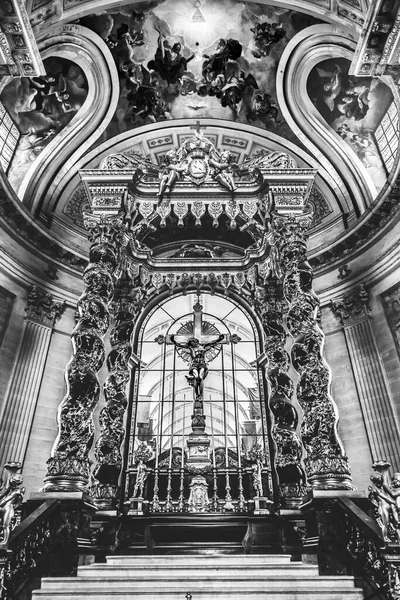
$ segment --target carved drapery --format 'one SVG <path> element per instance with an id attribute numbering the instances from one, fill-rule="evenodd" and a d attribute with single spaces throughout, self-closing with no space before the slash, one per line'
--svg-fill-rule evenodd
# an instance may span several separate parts
<path id="1" fill-rule="evenodd" d="M 54 325 L 61 316 L 65 307 L 65 302 L 56 302 L 52 295 L 40 290 L 33 286 L 28 294 L 23 330 L 6 394 L 4 401 L 4 409 L 0 423 L 0 430 L 2 431 L 1 456 L 0 465 L 12 458 L 18 462 L 23 463 L 37 403 Z"/>
<path id="2" fill-rule="evenodd" d="M 115 508 L 119 498 L 120 492 L 118 481 L 122 465 L 121 446 L 125 432 L 124 425 L 124 416 L 127 404 L 126 387 L 131 376 L 131 368 L 130 361 L 132 354 L 131 338 L 135 322 L 141 310 L 144 291 L 140 286 L 134 287 L 136 283 L 126 276 L 116 286 L 114 300 L 112 306 L 114 314 L 114 326 L 110 333 L 111 350 L 107 358 L 108 376 L 104 384 L 105 405 L 100 412 L 100 425 L 101 433 L 95 445 L 95 458 L 97 462 L 93 473 L 94 481 L 92 488 L 92 494 L 96 504 L 99 508 L 108 509 Z"/>
<path id="3" fill-rule="evenodd" d="M 293 383 L 288 373 L 290 359 L 285 347 L 287 335 L 283 323 L 283 298 L 282 285 L 278 278 L 272 275 L 266 281 L 264 285 L 256 288 L 255 309 L 262 321 L 265 336 L 264 340 L 265 360 L 264 368 L 270 387 L 270 394 L 269 403 L 274 419 L 272 430 L 272 436 L 276 446 L 275 466 L 279 482 L 280 502 L 281 507 L 295 507 L 299 505 L 306 490 L 304 472 L 301 466 L 302 446 L 296 432 L 298 421 L 297 411 L 292 403 Z"/>
<path id="4" fill-rule="evenodd" d="M 345 294 L 340 300 L 331 303 L 332 310 L 342 326 L 347 345 L 350 360 L 373 459 L 377 460 L 387 456 L 397 471 L 400 467 L 398 456 L 398 449 L 400 438 L 398 422 L 391 401 L 390 391 L 376 341 L 372 320 L 370 316 L 369 293 L 363 285 Z"/>
<path id="5" fill-rule="evenodd" d="M 291 353 L 292 365 L 299 375 L 297 387 L 297 399 L 304 413 L 301 429 L 303 445 L 306 452 L 305 465 L 308 482 L 314 489 L 353 489 L 348 461 L 337 432 L 338 412 L 330 393 L 331 379 L 330 369 L 323 356 L 323 349 L 325 337 L 317 322 L 319 303 L 318 299 L 312 288 L 313 275 L 311 266 L 307 261 L 307 232 L 310 221 L 310 216 L 281 216 L 275 215 L 272 222 L 272 229 L 279 252 L 280 269 L 282 269 L 284 294 L 289 306 L 287 317 L 287 328 L 293 339 Z"/>
<path id="6" fill-rule="evenodd" d="M 85 289 L 78 302 L 79 320 L 72 334 L 73 355 L 66 369 L 67 392 L 58 410 L 58 434 L 48 462 L 44 491 L 87 491 L 89 480 L 89 451 L 92 445 L 94 432 L 93 411 L 98 401 L 100 393 L 100 386 L 97 374 L 104 361 L 105 353 L 103 338 L 109 327 L 109 304 L 113 297 L 114 290 L 113 275 L 119 261 L 119 248 L 123 241 L 124 221 L 124 213 L 116 215 L 86 215 L 85 225 L 89 232 L 89 240 L 91 244 L 89 255 L 89 263 L 84 273 Z"/>

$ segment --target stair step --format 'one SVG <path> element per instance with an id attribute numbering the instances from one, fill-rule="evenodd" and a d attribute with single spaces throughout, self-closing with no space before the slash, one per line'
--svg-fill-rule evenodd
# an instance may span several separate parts
<path id="1" fill-rule="evenodd" d="M 127 577 L 131 576 L 135 578 L 139 576 L 146 576 L 149 572 L 152 578 L 164 577 L 170 575 L 175 578 L 182 576 L 186 577 L 203 578 L 205 573 L 210 576 L 219 577 L 236 577 L 236 575 L 244 575 L 248 577 L 249 571 L 249 567 L 245 565 L 197 565 L 179 565 L 175 564 L 170 566 L 153 564 L 151 565 L 110 565 L 97 564 L 90 566 L 83 566 L 78 568 L 78 577 L 116 577 L 120 576 Z M 293 575 L 301 577 L 306 576 L 318 576 L 318 567 L 311 565 L 291 564 L 278 565 L 268 564 L 264 565 L 260 564 L 250 568 L 252 575 L 259 577 L 260 575 L 267 577 L 285 577 Z"/>
<path id="2" fill-rule="evenodd" d="M 215 560 L 215 566 L 225 565 L 249 565 L 259 564 L 266 565 L 276 565 L 287 564 L 292 565 L 297 563 L 291 562 L 291 555 L 272 555 L 274 554 L 256 555 L 247 554 L 235 555 L 212 554 L 206 555 L 171 555 L 166 556 L 144 555 L 125 555 L 106 556 L 107 565 L 137 565 L 142 564 L 155 565 L 155 564 L 171 566 L 175 564 L 179 564 L 185 567 L 193 565 L 197 568 L 200 564 L 209 565 Z"/>
<path id="3" fill-rule="evenodd" d="M 197 590 L 193 595 L 193 600 L 210 600 L 211 595 L 219 600 L 243 600 L 244 598 L 254 600 L 343 600 L 343 590 L 332 590 L 331 586 L 325 590 L 318 589 L 298 590 L 273 590 L 263 591 L 257 590 L 244 592 L 221 591 L 206 589 Z M 83 591 L 37 590 L 33 592 L 32 599 L 49 600 L 59 599 L 64 600 L 96 600 L 100 598 L 116 600 L 129 600 L 133 598 L 146 598 L 146 600 L 160 600 L 160 596 L 169 600 L 184 600 L 188 591 L 194 593 L 188 586 L 180 590 L 174 591 L 162 589 L 123 591 L 85 592 L 83 596 Z M 361 590 L 352 589 L 345 592 L 346 600 L 363 600 L 363 594 Z"/>
<path id="4" fill-rule="evenodd" d="M 79 567 L 77 578 L 56 577 L 42 579 L 42 589 L 33 591 L 32 600 L 184 600 L 189 591 L 194 600 L 271 600 L 363 600 L 362 590 L 355 588 L 354 578 L 349 576 L 318 576 L 318 567 L 290 561 L 290 555 L 183 555 L 176 554 L 167 556 L 142 555 L 108 556 L 106 563 Z"/>

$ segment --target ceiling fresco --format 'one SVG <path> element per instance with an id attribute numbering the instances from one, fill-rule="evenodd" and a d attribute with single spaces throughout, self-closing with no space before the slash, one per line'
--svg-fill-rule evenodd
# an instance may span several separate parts
<path id="1" fill-rule="evenodd" d="M 350 61 L 340 58 L 333 58 L 324 61 L 315 66 L 311 72 L 307 84 L 308 94 L 316 107 L 325 120 L 331 127 L 353 150 L 366 168 L 379 190 L 384 185 L 387 176 L 385 166 L 382 160 L 373 135 L 393 100 L 393 95 L 389 87 L 378 79 L 348 76 Z"/>
<path id="2" fill-rule="evenodd" d="M 135 3 L 135 11 L 126 7 L 123 11 L 85 17 L 78 22 L 93 30 L 105 40 L 111 50 L 118 70 L 121 92 L 117 111 L 102 140 L 144 124 L 178 118 L 217 118 L 250 124 L 295 139 L 283 118 L 276 98 L 275 79 L 279 59 L 286 44 L 300 30 L 317 22 L 315 18 L 293 11 L 251 3 L 239 3 L 233 0 L 210 1 L 202 0 L 167 0 L 163 2 Z"/>
<path id="3" fill-rule="evenodd" d="M 8 178 L 13 186 L 17 187 L 34 161 L 55 136 L 63 130 L 82 106 L 88 94 L 87 79 L 81 68 L 71 61 L 58 57 L 51 57 L 44 60 L 47 76 L 16 78 L 6 85 L 0 95 L 0 99 L 17 127 L 21 135 L 14 158 L 8 172 Z"/>
<path id="4" fill-rule="evenodd" d="M 2 85 L 0 99 L 19 131 L 20 137 L 7 173 L 10 182 L 23 202 L 31 209 L 31 198 L 37 197 L 36 212 L 53 213 L 68 215 L 72 223 L 80 225 L 80 210 L 65 209 L 79 187 L 70 183 L 88 159 L 96 167 L 96 156 L 126 139 L 134 150 L 137 137 L 155 127 L 174 125 L 181 128 L 183 118 L 192 126 L 209 127 L 211 120 L 223 127 L 237 127 L 252 148 L 251 140 L 257 130 L 271 143 L 303 155 L 305 162 L 319 170 L 328 209 L 321 218 L 326 223 L 342 214 L 346 228 L 349 215 L 361 213 L 384 186 L 392 167 L 384 164 L 376 139 L 376 131 L 394 101 L 391 89 L 378 78 L 349 76 L 350 58 L 356 41 L 347 43 L 346 32 L 325 22 L 321 18 L 280 6 L 233 0 L 151 0 L 147 2 L 131 2 L 91 14 L 86 10 L 61 14 L 60 19 L 45 25 L 38 38 L 47 75 L 17 78 Z M 320 44 L 330 46 L 319 62 L 318 48 L 307 47 L 303 55 L 295 46 L 310 39 L 311 35 L 321 36 Z M 164 139 L 151 140 L 160 150 L 150 158 L 155 162 L 163 163 L 168 144 Z M 66 37 L 71 49 L 68 59 L 61 57 Z M 281 83 L 289 72 L 296 74 L 286 83 Z M 291 62 L 304 65 L 298 74 Z M 86 63 L 81 60 L 81 47 L 87 54 Z M 144 146 L 142 155 L 150 157 L 149 147 Z M 35 10 L 48 5 L 37 1 Z M 101 59 L 97 65 L 93 45 Z M 62 171 L 62 164 L 68 164 L 67 174 Z M 68 9 L 81 4 L 72 2 Z"/>

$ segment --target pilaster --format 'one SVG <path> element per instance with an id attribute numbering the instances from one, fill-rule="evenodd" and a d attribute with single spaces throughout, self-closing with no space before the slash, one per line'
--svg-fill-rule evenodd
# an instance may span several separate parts
<path id="1" fill-rule="evenodd" d="M 400 441 L 399 427 L 392 404 L 388 383 L 376 342 L 373 324 L 370 314 L 369 296 L 365 287 L 362 285 L 356 289 L 346 294 L 339 301 L 331 303 L 332 311 L 341 324 L 343 328 L 362 413 L 374 461 L 385 459 L 389 461 L 397 471 L 400 467 L 398 456 L 398 449 Z"/>
<path id="2" fill-rule="evenodd" d="M 46 362 L 54 325 L 57 319 L 61 317 L 65 307 L 65 302 L 56 302 L 51 294 L 42 291 L 33 286 L 28 295 L 23 330 L 5 397 L 3 413 L 1 417 L 0 428 L 2 435 L 2 441 L 0 453 L 0 464 L 12 460 L 22 464 L 24 459 Z"/>

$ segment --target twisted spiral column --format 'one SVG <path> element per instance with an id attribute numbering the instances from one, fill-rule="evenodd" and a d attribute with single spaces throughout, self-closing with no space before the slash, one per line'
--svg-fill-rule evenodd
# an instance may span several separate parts
<path id="1" fill-rule="evenodd" d="M 109 327 L 109 304 L 114 294 L 113 274 L 118 263 L 120 245 L 123 238 L 124 214 L 117 215 L 90 215 L 85 220 L 85 225 L 89 232 L 89 240 L 91 244 L 89 255 L 89 263 L 84 273 L 84 291 L 78 302 L 79 320 L 71 336 L 73 355 L 66 369 L 67 392 L 58 410 L 58 433 L 47 466 L 47 472 L 43 491 L 88 491 L 90 471 L 89 452 L 93 442 L 94 431 L 93 412 L 100 396 L 100 386 L 97 374 L 104 361 L 105 353 L 103 338 Z"/>
<path id="2" fill-rule="evenodd" d="M 313 273 L 306 255 L 308 237 L 307 232 L 310 222 L 310 216 L 273 216 L 272 227 L 276 237 L 280 263 L 283 276 L 283 291 L 289 306 L 287 317 L 287 328 L 293 339 L 291 358 L 293 366 L 299 375 L 297 387 L 297 399 L 303 411 L 301 430 L 303 445 L 306 452 L 305 466 L 308 483 L 315 489 L 353 489 L 348 461 L 337 432 L 338 418 L 338 411 L 330 393 L 331 381 L 331 371 L 323 355 L 325 337 L 317 322 L 319 301 L 312 289 Z"/>
<path id="3" fill-rule="evenodd" d="M 285 508 L 293 508 L 298 507 L 305 492 L 305 475 L 301 465 L 302 451 L 302 444 L 296 432 L 298 421 L 297 412 L 291 401 L 294 390 L 293 383 L 288 373 L 290 362 L 289 356 L 285 349 L 287 335 L 283 323 L 283 298 L 282 285 L 278 278 L 271 275 L 262 287 L 257 287 L 255 307 L 256 311 L 261 317 L 264 331 L 265 371 L 270 387 L 269 405 L 274 418 L 272 428 L 272 436 L 276 446 L 275 464 L 279 485 L 280 507 Z"/>
<path id="4" fill-rule="evenodd" d="M 124 279 L 116 287 L 113 305 L 114 319 L 114 326 L 110 333 L 111 350 L 107 358 L 108 376 L 104 384 L 105 405 L 102 409 L 99 416 L 101 432 L 95 444 L 95 458 L 97 462 L 93 473 L 92 496 L 97 506 L 103 509 L 110 509 L 115 508 L 119 500 L 120 492 L 118 481 L 122 465 L 121 446 L 125 432 L 124 423 L 124 416 L 127 405 L 127 398 L 126 387 L 131 376 L 130 361 L 132 350 L 131 338 L 135 322 L 141 310 L 144 293 L 143 289 L 139 287 L 133 287 L 133 282 L 129 279 Z"/>

